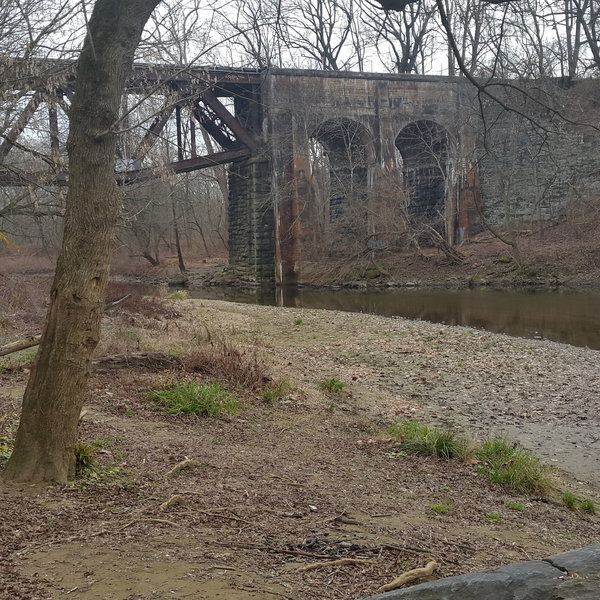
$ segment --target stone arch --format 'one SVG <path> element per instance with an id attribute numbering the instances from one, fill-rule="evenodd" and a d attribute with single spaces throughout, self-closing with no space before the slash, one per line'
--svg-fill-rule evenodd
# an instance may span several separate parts
<path id="1" fill-rule="evenodd" d="M 428 223 L 436 227 L 439 231 L 444 231 L 449 193 L 451 138 L 447 129 L 433 120 L 418 120 L 410 123 L 403 128 L 396 138 L 395 145 L 401 157 L 404 187 L 408 197 L 408 214 L 411 219 Z"/>
<path id="2" fill-rule="evenodd" d="M 370 178 L 369 168 L 373 161 L 373 150 L 372 137 L 364 125 L 347 117 L 325 120 L 310 135 L 311 168 L 317 191 L 326 201 L 330 220 L 340 218 L 349 206 L 355 205 L 366 197 Z"/>

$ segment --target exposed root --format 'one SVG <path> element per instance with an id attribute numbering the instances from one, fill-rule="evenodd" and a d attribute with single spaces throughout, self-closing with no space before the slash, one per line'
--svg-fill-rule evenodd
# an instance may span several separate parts
<path id="1" fill-rule="evenodd" d="M 159 509 L 163 511 L 173 506 L 178 505 L 182 505 L 186 503 L 185 499 L 180 495 L 174 495 L 159 506 Z"/>
<path id="2" fill-rule="evenodd" d="M 377 592 L 387 592 L 398 588 L 407 583 L 432 575 L 432 574 L 438 566 L 438 563 L 434 560 L 429 561 L 425 567 L 412 569 L 402 574 L 391 582 L 378 588 Z"/>
<path id="3" fill-rule="evenodd" d="M 185 457 L 184 460 L 179 463 L 166 473 L 167 476 L 171 476 L 184 469 L 189 468 L 197 467 L 201 464 L 199 461 Z"/>

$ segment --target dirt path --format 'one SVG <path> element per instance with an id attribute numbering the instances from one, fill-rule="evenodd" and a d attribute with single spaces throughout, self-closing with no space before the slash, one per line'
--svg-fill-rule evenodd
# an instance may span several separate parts
<path id="1" fill-rule="evenodd" d="M 365 315 L 232 304 L 215 301 L 183 301 L 168 319 L 152 321 L 115 315 L 108 317 L 104 350 L 114 347 L 115 339 L 143 348 L 184 352 L 222 337 L 258 351 L 273 372 L 295 386 L 283 399 L 268 404 L 258 395 L 246 394 L 238 416 L 216 419 L 173 417 L 156 410 L 147 393 L 165 379 L 163 373 L 123 371 L 96 374 L 88 396 L 81 436 L 101 449 L 98 458 L 107 468 L 124 470 L 121 477 L 47 488 L 0 486 L 0 600 L 62 600 L 241 599 L 347 600 L 368 596 L 402 572 L 434 558 L 441 564 L 436 576 L 446 576 L 556 553 L 597 541 L 599 517 L 569 510 L 555 501 L 509 493 L 479 476 L 469 464 L 393 454 L 384 427 L 395 419 L 410 417 L 454 422 L 473 431 L 507 430 L 510 424 L 553 432 L 569 425 L 586 444 L 565 452 L 548 442 L 548 460 L 557 457 L 564 468 L 571 453 L 597 459 L 596 437 L 598 430 L 598 353 L 556 344 L 531 342 L 463 329 Z M 10 415 L 27 374 L 19 369 L 0 373 L 0 412 Z M 349 384 L 343 394 L 327 395 L 318 389 L 318 381 L 331 376 Z M 307 564 L 346 556 L 368 562 L 301 571 Z M 598 502 L 598 488 L 565 479 L 559 485 Z M 170 476 L 169 471 L 186 456 L 196 460 L 196 465 Z M 182 499 L 165 508 L 163 504 L 175 495 Z"/>

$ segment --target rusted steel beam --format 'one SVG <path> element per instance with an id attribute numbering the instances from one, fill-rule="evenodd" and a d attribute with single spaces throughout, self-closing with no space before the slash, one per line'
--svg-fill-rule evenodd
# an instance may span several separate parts
<path id="1" fill-rule="evenodd" d="M 233 133 L 239 141 L 243 143 L 252 150 L 256 150 L 258 145 L 253 135 L 246 130 L 238 120 L 220 101 L 212 91 L 208 90 L 202 94 L 201 99 L 227 126 Z"/>
<path id="2" fill-rule="evenodd" d="M 230 133 L 228 129 L 218 118 L 210 108 L 206 106 L 200 106 L 198 103 L 193 110 L 193 114 L 201 125 L 220 146 L 226 149 L 233 147 L 236 143 L 235 138 Z"/>
<path id="3" fill-rule="evenodd" d="M 243 147 L 225 151 L 174 162 L 164 167 L 156 168 L 148 168 L 114 174 L 118 184 L 128 184 L 156 179 L 168 172 L 175 174 L 196 171 L 242 160 L 251 157 L 250 149 Z M 22 173 L 14 171 L 4 170 L 0 175 L 0 186 L 13 187 L 22 187 L 31 185 L 64 186 L 68 184 L 68 177 L 66 173 L 61 173 L 57 176 L 49 172 Z"/>
<path id="4" fill-rule="evenodd" d="M 130 88 L 144 88 L 171 83 L 196 86 L 202 82 L 218 88 L 240 85 L 244 86 L 261 84 L 264 74 L 260 69 L 241 69 L 205 66 L 167 65 L 155 65 L 147 63 L 135 63 L 126 86 Z M 0 58 L 0 71 L 3 89 L 25 89 L 30 90 L 42 88 L 55 89 L 63 85 L 70 87 L 73 86 L 76 61 L 57 59 L 31 58 L 26 60 L 4 56 Z"/>
<path id="5" fill-rule="evenodd" d="M 171 163 L 165 167 L 159 168 L 150 168 L 127 172 L 117 175 L 118 182 L 126 184 L 144 181 L 157 178 L 169 171 L 176 174 L 181 173 L 190 172 L 242 160 L 250 157 L 251 154 L 248 148 L 239 148 L 197 157 Z"/>

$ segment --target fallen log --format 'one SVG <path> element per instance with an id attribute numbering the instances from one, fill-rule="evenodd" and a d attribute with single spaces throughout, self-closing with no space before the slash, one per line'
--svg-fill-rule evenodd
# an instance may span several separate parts
<path id="1" fill-rule="evenodd" d="M 33 336 L 30 336 L 24 339 L 14 342 L 5 345 L 0 347 L 0 357 L 29 348 L 35 346 L 39 345 L 41 338 L 41 334 Z"/>
<path id="2" fill-rule="evenodd" d="M 5 345 L 0 347 L 0 357 L 32 347 L 39 345 L 41 338 L 41 334 L 29 337 Z M 127 294 L 127 295 L 113 302 L 106 304 L 104 308 L 105 312 L 114 308 L 124 303 L 128 299 L 130 298 L 131 294 Z"/>
<path id="3" fill-rule="evenodd" d="M 142 352 L 138 353 L 116 355 L 94 359 L 92 363 L 95 371 L 104 371 L 122 369 L 149 369 L 154 371 L 175 368 L 181 366 L 181 360 L 177 357 L 160 352 Z"/>

